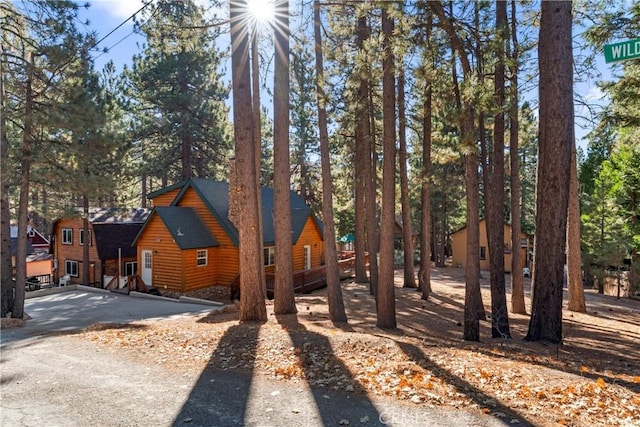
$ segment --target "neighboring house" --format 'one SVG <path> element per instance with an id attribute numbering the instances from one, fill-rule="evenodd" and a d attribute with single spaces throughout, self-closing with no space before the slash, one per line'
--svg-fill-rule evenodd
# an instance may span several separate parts
<path id="1" fill-rule="evenodd" d="M 31 226 L 27 226 L 27 231 L 28 249 L 27 254 L 40 251 L 48 252 L 49 246 L 49 240 L 39 231 Z M 17 239 L 18 235 L 18 225 L 10 225 L 10 233 L 11 239 Z"/>
<path id="2" fill-rule="evenodd" d="M 58 282 L 62 277 L 67 276 L 70 284 L 88 284 L 99 287 L 105 287 L 114 276 L 124 276 L 136 274 L 137 270 L 137 260 L 135 248 L 132 247 L 132 243 L 148 216 L 149 210 L 139 209 L 99 208 L 90 210 L 88 237 L 85 239 L 82 218 L 78 215 L 60 218 L 53 223 L 51 238 L 50 252 L 54 257 L 54 281 Z M 83 275 L 83 249 L 85 242 L 89 245 L 89 276 L 86 281 Z"/>
<path id="3" fill-rule="evenodd" d="M 52 274 L 52 256 L 47 253 L 49 245 L 49 241 L 36 229 L 29 226 L 27 229 L 27 243 L 26 274 L 27 277 L 36 276 L 47 276 Z M 10 227 L 10 251 L 12 259 L 12 266 L 15 274 L 17 247 L 18 227 L 13 225 Z M 43 278 L 43 282 L 48 282 L 47 278 Z"/>
<path id="4" fill-rule="evenodd" d="M 467 228 L 465 227 L 452 234 L 452 266 L 465 268 L 466 262 Z M 480 270 L 490 270 L 490 262 L 488 246 L 488 241 L 486 229 L 486 219 L 480 220 L 480 242 L 479 244 Z M 511 242 L 511 226 L 505 223 L 504 226 L 504 262 L 505 272 L 511 272 L 512 247 Z M 518 248 L 522 253 L 523 267 L 529 266 L 529 260 L 527 253 L 531 246 L 530 238 L 526 234 L 521 232 L 520 239 L 520 248 Z"/>
<path id="5" fill-rule="evenodd" d="M 134 243 L 137 247 L 140 275 L 147 286 L 152 286 L 167 294 L 182 294 L 215 286 L 230 286 L 239 276 L 239 233 L 229 218 L 229 187 L 228 183 L 192 178 L 148 195 L 155 207 Z M 291 191 L 292 237 L 293 271 L 308 270 L 322 265 L 324 248 L 322 238 L 322 226 L 310 209 L 297 194 Z M 265 274 L 274 273 L 275 255 L 275 238 L 273 218 L 274 191 L 269 188 L 262 188 L 262 201 L 263 235 Z"/>

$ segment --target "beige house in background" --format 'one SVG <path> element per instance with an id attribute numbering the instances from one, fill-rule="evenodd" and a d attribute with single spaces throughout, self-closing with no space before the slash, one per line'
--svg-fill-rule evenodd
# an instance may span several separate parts
<path id="1" fill-rule="evenodd" d="M 452 234 L 452 265 L 455 267 L 464 268 L 466 264 L 467 229 L 465 227 Z M 486 229 L 486 220 L 482 219 L 479 224 L 480 232 L 480 270 L 489 270 L 490 266 L 490 262 L 488 246 L 488 241 Z M 511 228 L 509 224 L 504 224 L 504 262 L 505 272 L 510 273 L 511 269 L 512 248 L 511 241 Z M 521 232 L 520 240 L 521 244 L 519 249 L 522 253 L 523 267 L 528 266 L 530 262 L 527 253 L 532 244 L 529 238 L 526 234 Z"/>

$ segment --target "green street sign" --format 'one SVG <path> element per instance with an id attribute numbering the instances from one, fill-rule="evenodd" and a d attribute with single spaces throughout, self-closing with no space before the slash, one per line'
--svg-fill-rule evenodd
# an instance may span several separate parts
<path id="1" fill-rule="evenodd" d="M 636 58 L 640 58 L 640 39 L 636 39 L 608 45 L 604 46 L 605 59 L 606 63 L 621 61 Z"/>

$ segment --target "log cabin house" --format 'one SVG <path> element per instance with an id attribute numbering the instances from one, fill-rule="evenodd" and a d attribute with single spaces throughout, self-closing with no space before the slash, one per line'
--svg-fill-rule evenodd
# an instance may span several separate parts
<path id="1" fill-rule="evenodd" d="M 83 220 L 80 215 L 72 215 L 57 219 L 53 224 L 51 237 L 50 252 L 54 257 L 53 281 L 59 284 L 62 277 L 64 284 L 86 284 L 96 287 L 103 288 L 116 276 L 124 277 L 136 274 L 137 270 L 137 255 L 132 243 L 151 211 L 143 209 L 98 208 L 90 211 L 88 236 L 86 240 L 89 245 L 89 277 L 85 279 L 83 275 L 83 249 L 85 241 L 83 226 Z"/>
<path id="2" fill-rule="evenodd" d="M 146 285 L 154 287 L 164 294 L 174 296 L 186 294 L 197 296 L 214 286 L 230 287 L 239 279 L 239 233 L 229 218 L 229 187 L 227 183 L 195 178 L 184 181 L 149 194 L 154 209 L 134 241 L 140 266 L 139 274 Z M 293 272 L 303 272 L 318 268 L 323 264 L 324 249 L 322 235 L 322 224 L 298 195 L 291 191 L 292 237 Z M 263 245 L 265 272 L 268 277 L 274 273 L 275 255 L 275 237 L 273 215 L 274 193 L 272 188 L 262 188 Z"/>
<path id="3" fill-rule="evenodd" d="M 467 231 L 466 226 L 452 234 L 452 266 L 464 268 L 466 265 L 466 251 Z M 490 264 L 486 223 L 486 219 L 481 219 L 479 225 L 480 239 L 479 244 L 480 270 L 489 270 Z M 505 272 L 510 274 L 511 266 L 512 251 L 511 242 L 511 225 L 504 223 L 504 260 Z M 532 247 L 530 236 L 523 232 L 520 232 L 520 247 L 515 249 L 521 251 L 521 258 L 523 263 L 523 267 L 529 267 L 531 260 L 530 250 Z"/>
<path id="4" fill-rule="evenodd" d="M 48 253 L 49 245 L 49 241 L 45 236 L 33 227 L 27 226 L 27 245 L 26 268 L 26 278 L 36 278 L 41 285 L 50 284 L 52 269 L 52 256 Z M 12 271 L 14 277 L 16 273 L 17 253 L 18 226 L 10 225 L 10 248 Z"/>

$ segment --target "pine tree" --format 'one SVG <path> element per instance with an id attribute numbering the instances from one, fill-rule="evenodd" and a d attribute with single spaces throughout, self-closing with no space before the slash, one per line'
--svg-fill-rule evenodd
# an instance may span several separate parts
<path id="1" fill-rule="evenodd" d="M 142 53 L 134 56 L 132 69 L 125 72 L 128 78 L 128 93 L 136 118 L 134 138 L 144 142 L 144 162 L 141 173 L 167 178 L 174 181 L 194 176 L 207 177 L 219 177 L 227 173 L 222 167 L 231 149 L 230 128 L 228 122 L 228 110 L 225 104 L 228 92 L 220 77 L 221 55 L 214 45 L 221 29 L 205 21 L 203 9 L 191 0 L 180 2 L 160 0 L 153 8 L 144 9 L 142 19 L 136 22 L 136 31 L 146 37 Z"/>
<path id="2" fill-rule="evenodd" d="M 554 343 L 562 343 L 562 315 L 564 248 L 568 202 L 569 176 L 573 138 L 574 115 L 573 108 L 572 12 L 572 2 L 550 2 L 542 2 L 538 56 L 540 64 L 540 134 L 537 178 L 535 255 L 533 282 L 532 313 L 526 338 L 531 341 L 548 340 Z"/>
<path id="3" fill-rule="evenodd" d="M 377 319 L 376 325 L 381 328 L 396 328 L 394 273 L 394 235 L 395 213 L 395 142 L 396 138 L 395 125 L 395 69 L 394 56 L 392 50 L 393 19 L 386 7 L 382 9 L 383 49 L 384 53 L 383 66 L 383 170 L 380 242 L 380 267 L 379 282 L 376 297 Z"/>
<path id="4" fill-rule="evenodd" d="M 400 63 L 398 70 L 398 96 L 399 133 L 398 137 L 399 143 L 398 159 L 400 172 L 401 200 L 402 218 L 402 229 L 404 268 L 403 287 L 416 288 L 413 246 L 413 229 L 410 208 L 407 160 L 406 115 L 404 66 Z"/>
<path id="5" fill-rule="evenodd" d="M 465 340 L 474 341 L 479 341 L 480 337 L 479 321 L 484 319 L 485 315 L 480 290 L 479 243 L 479 204 L 478 152 L 476 145 L 475 118 L 476 114 L 470 97 L 466 95 L 464 103 L 458 85 L 455 64 L 452 71 L 456 107 L 458 111 L 461 149 L 464 155 L 467 232 L 465 295 L 464 327 L 463 336 Z M 447 18 L 442 4 L 434 2 L 433 7 L 434 12 L 444 26 L 452 46 L 452 50 L 458 54 L 462 67 L 464 88 L 469 87 L 474 75 L 463 41 L 456 32 L 451 18 Z M 455 55 L 451 55 L 454 60 Z"/>
<path id="6" fill-rule="evenodd" d="M 485 207 L 487 214 L 487 231 L 489 243 L 491 294 L 492 306 L 492 337 L 511 338 L 506 300 L 504 254 L 504 150 L 505 128 L 505 48 L 507 29 L 507 4 L 504 0 L 496 3 L 496 53 L 497 61 L 494 74 L 495 99 L 497 111 L 494 118 L 493 147 L 490 164 L 485 172 L 488 176 L 489 185 L 485 193 Z M 512 252 L 518 249 L 514 247 Z"/>
<path id="7" fill-rule="evenodd" d="M 511 76 L 509 91 L 509 101 L 511 105 L 509 111 L 509 132 L 510 196 L 511 236 L 512 255 L 511 264 L 511 295 L 512 313 L 526 314 L 524 291 L 524 279 L 523 274 L 524 262 L 521 251 L 521 223 L 520 208 L 521 186 L 519 156 L 520 123 L 519 118 L 518 64 L 520 55 L 520 48 L 518 40 L 516 18 L 516 1 L 512 0 L 511 5 L 511 40 L 512 50 L 508 45 L 509 69 Z"/>
<path id="8" fill-rule="evenodd" d="M 289 5 L 288 0 L 278 0 L 275 5 L 275 25 L 274 29 L 275 47 L 274 88 L 274 219 L 276 254 L 274 301 L 274 313 L 279 314 L 297 313 L 294 296 L 291 224 L 290 193 L 289 121 L 289 91 L 290 87 L 289 70 L 290 57 L 289 38 Z"/>
<path id="9" fill-rule="evenodd" d="M 319 0 L 314 0 L 314 28 L 316 76 L 316 92 L 318 108 L 318 121 L 320 141 L 322 172 L 323 228 L 323 236 L 325 243 L 325 248 L 327 295 L 330 317 L 333 322 L 347 322 L 340 281 L 336 248 L 334 244 L 328 244 L 336 241 L 335 227 L 333 209 L 333 189 L 330 167 L 329 142 L 327 124 L 326 99 L 324 89 L 324 70 L 321 30 L 321 18 Z"/>
<path id="10" fill-rule="evenodd" d="M 11 5 L 5 2 L 0 5 L 3 16 L 2 39 L 3 86 L 5 97 L 3 107 L 10 104 L 10 120 L 13 124 L 11 136 L 5 133 L 10 151 L 17 150 L 9 156 L 19 160 L 18 208 L 17 213 L 18 236 L 16 260 L 16 277 L 14 299 L 11 309 L 13 317 L 22 318 L 24 313 L 26 269 L 27 226 L 32 183 L 31 170 L 33 164 L 40 160 L 38 153 L 48 153 L 56 147 L 50 147 L 48 135 L 55 134 L 55 123 L 64 112 L 59 109 L 60 98 L 64 96 L 60 88 L 64 83 L 66 74 L 80 53 L 87 50 L 93 37 L 81 35 L 76 28 L 78 4 L 68 1 L 51 2 L 35 1 Z M 2 269 L 3 295 L 10 291 L 6 284 L 10 282 L 11 269 Z M 3 185 L 3 191 L 12 190 Z"/>
<path id="11" fill-rule="evenodd" d="M 241 296 L 240 305 L 240 321 L 266 321 L 267 317 L 265 300 L 266 292 L 265 284 L 262 280 L 262 236 L 258 236 L 255 232 L 259 225 L 258 210 L 260 193 L 257 184 L 255 151 L 253 135 L 254 129 L 252 106 L 247 13 L 246 0 L 231 0 L 230 5 L 230 26 L 232 49 L 232 70 L 235 153 L 236 170 L 241 171 L 231 178 L 230 199 L 243 208 L 237 210 L 236 226 L 239 230 L 240 266 L 242 273 L 240 277 Z"/>

